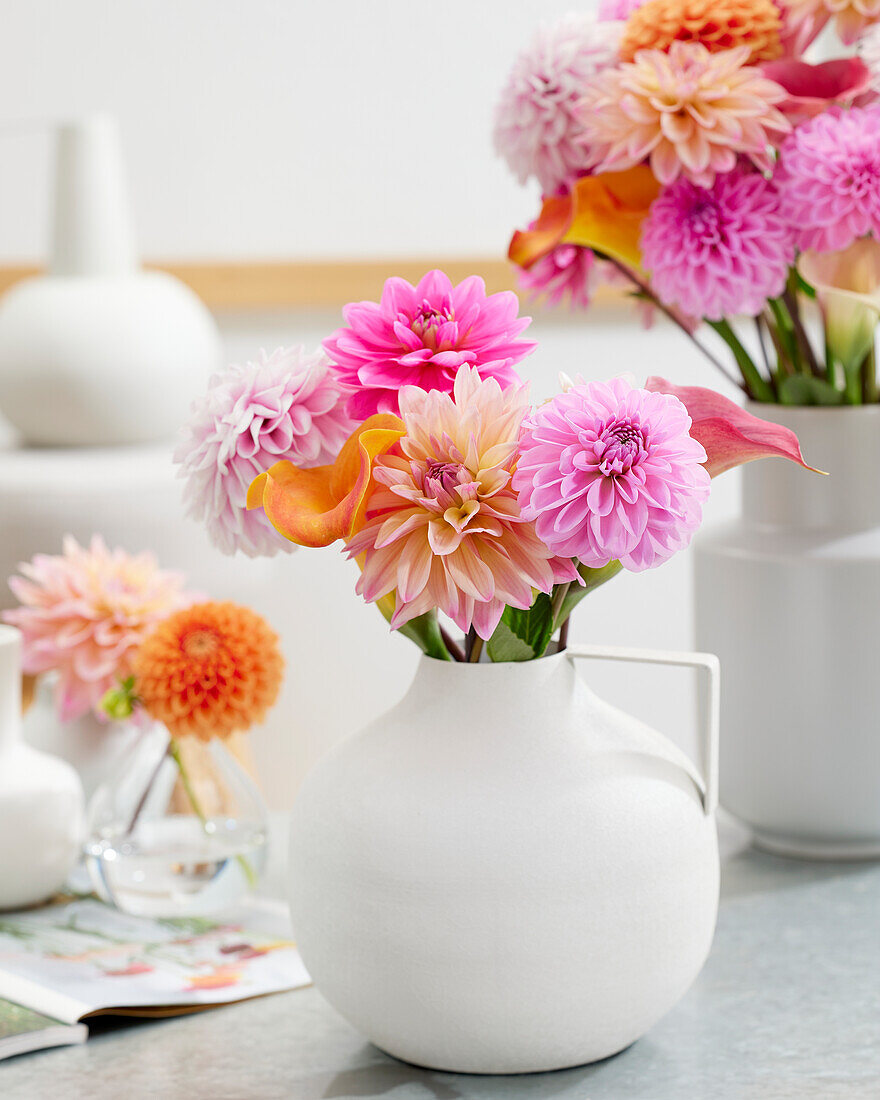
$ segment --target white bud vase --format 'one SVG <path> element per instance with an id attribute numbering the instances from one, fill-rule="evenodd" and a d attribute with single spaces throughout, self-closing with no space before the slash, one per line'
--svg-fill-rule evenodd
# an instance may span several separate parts
<path id="1" fill-rule="evenodd" d="M 683 996 L 703 965 L 712 940 L 717 910 L 719 867 L 714 818 L 717 757 L 717 663 L 713 657 L 579 648 L 528 663 L 464 665 L 423 658 L 409 692 L 395 708 L 326 755 L 309 776 L 292 811 L 290 897 L 294 930 L 304 960 L 318 988 L 337 1010 L 382 1049 L 406 1061 L 438 1070 L 498 1074 L 551 1070 L 606 1058 L 634 1042 Z M 699 665 L 710 672 L 705 786 L 687 758 L 661 735 L 598 699 L 577 675 L 572 658 L 599 657 Z"/>
<path id="2" fill-rule="evenodd" d="M 27 746 L 21 738 L 21 634 L 16 628 L 0 625 L 0 839 L 0 909 L 14 909 L 40 903 L 62 888 L 80 853 L 84 832 L 84 800 L 81 784 L 73 768 L 61 760 Z"/>
<path id="3" fill-rule="evenodd" d="M 20 281 L 0 301 L 0 409 L 28 444 L 42 446 L 101 446 L 140 443 L 175 437 L 192 400 L 219 365 L 221 348 L 216 326 L 208 310 L 188 287 L 168 274 L 144 271 L 138 265 L 115 126 L 112 119 L 97 115 L 59 127 L 57 145 L 54 245 L 50 274 Z"/>

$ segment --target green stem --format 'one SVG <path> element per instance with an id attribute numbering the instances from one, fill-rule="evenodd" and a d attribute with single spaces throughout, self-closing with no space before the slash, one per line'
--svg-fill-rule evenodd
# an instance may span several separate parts
<path id="1" fill-rule="evenodd" d="M 782 296 L 792 322 L 796 342 L 801 355 L 806 362 L 813 376 L 821 378 L 822 373 L 802 321 L 796 291 L 790 283 Z"/>
<path id="2" fill-rule="evenodd" d="M 768 304 L 773 315 L 776 326 L 776 333 L 784 351 L 784 355 L 794 372 L 801 372 L 802 368 L 796 342 L 793 323 L 786 307 L 780 299 L 769 299 Z"/>
<path id="3" fill-rule="evenodd" d="M 207 833 L 208 820 L 201 807 L 192 784 L 187 770 L 184 764 L 178 743 L 174 738 L 170 738 L 167 752 L 176 763 L 181 781 L 192 808 Z M 236 858 L 244 873 L 249 886 L 252 888 L 256 886 L 257 879 L 252 867 L 245 857 L 239 853 Z"/>
<path id="4" fill-rule="evenodd" d="M 862 365 L 862 381 L 863 399 L 865 404 L 877 403 L 880 398 L 880 391 L 878 391 L 876 349 L 872 348 L 868 353 Z"/>
<path id="5" fill-rule="evenodd" d="M 721 336 L 731 349 L 742 374 L 748 392 L 755 400 L 767 403 L 773 403 L 776 399 L 770 384 L 760 373 L 728 321 L 708 321 L 711 327 Z"/>
<path id="6" fill-rule="evenodd" d="M 485 641 L 480 636 L 475 634 L 468 658 L 469 663 L 479 663 Z"/>

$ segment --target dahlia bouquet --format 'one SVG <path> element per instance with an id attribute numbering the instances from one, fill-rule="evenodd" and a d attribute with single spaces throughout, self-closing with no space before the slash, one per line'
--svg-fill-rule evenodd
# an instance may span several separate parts
<path id="1" fill-rule="evenodd" d="M 512 237 L 509 256 L 521 269 L 521 286 L 531 294 L 586 308 L 596 281 L 628 286 L 650 311 L 658 308 L 690 336 L 705 355 L 756 401 L 800 405 L 856 404 L 879 401 L 874 344 L 880 298 L 880 1 L 868 0 L 600 0 L 598 19 L 579 14 L 542 30 L 513 66 L 496 111 L 494 144 L 521 183 L 535 179 L 544 196 L 536 220 Z M 808 58 L 810 46 L 829 22 L 843 44 L 859 54 L 813 64 Z M 724 345 L 697 333 L 701 322 L 713 329 Z M 740 376 L 729 374 L 730 357 Z"/>
<path id="2" fill-rule="evenodd" d="M 699 524 L 711 477 L 745 461 L 775 454 L 804 464 L 795 435 L 783 427 L 766 423 L 708 389 L 675 387 L 655 377 L 642 389 L 624 377 L 605 382 L 563 381 L 562 391 L 535 408 L 516 367 L 536 346 L 521 336 L 530 319 L 519 316 L 517 297 L 509 292 L 487 296 L 482 280 L 473 276 L 454 286 L 442 272 L 432 271 L 415 286 L 397 277 L 387 280 L 380 301 L 348 305 L 342 326 L 324 342 L 322 352 L 282 351 L 214 377 L 204 398 L 195 404 L 177 453 L 190 513 L 206 523 L 219 549 L 271 553 L 285 546 L 325 547 L 337 542 L 361 570 L 355 589 L 366 601 L 375 603 L 392 626 L 438 659 L 478 661 L 483 650 L 492 661 L 528 660 L 545 654 L 556 632 L 564 647 L 569 614 L 585 595 L 624 569 L 637 572 L 659 566 L 688 543 Z"/>

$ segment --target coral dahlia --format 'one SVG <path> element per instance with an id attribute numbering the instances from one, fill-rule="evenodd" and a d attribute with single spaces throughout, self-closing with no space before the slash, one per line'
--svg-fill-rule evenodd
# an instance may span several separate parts
<path id="1" fill-rule="evenodd" d="M 93 710 L 99 718 L 107 719 L 99 706 L 106 692 L 130 674 L 132 658 L 146 635 L 166 616 L 191 602 L 180 574 L 161 570 L 151 553 L 131 555 L 120 549 L 109 550 L 100 536 L 94 536 L 88 548 L 79 545 L 72 537 L 66 536 L 61 555 L 36 554 L 32 561 L 19 566 L 22 575 L 10 578 L 9 587 L 23 606 L 3 612 L 3 620 L 18 627 L 23 635 L 23 672 L 33 675 L 57 671 L 56 704 L 61 721 L 73 720 Z"/>
<path id="2" fill-rule="evenodd" d="M 165 619 L 142 643 L 132 663 L 136 696 L 149 715 L 165 725 L 173 739 L 192 734 L 206 741 L 216 736 L 225 737 L 259 723 L 276 700 L 282 680 L 283 664 L 277 637 L 263 618 L 248 608 L 227 602 L 198 603 Z"/>
<path id="3" fill-rule="evenodd" d="M 633 62 L 602 72 L 587 83 L 578 111 L 584 132 L 583 139 L 591 154 L 591 165 L 599 172 L 623 170 L 648 159 L 657 180 L 667 185 L 683 174 L 701 186 L 710 186 L 716 175 L 733 170 L 739 153 L 749 157 L 761 170 L 769 170 L 773 164 L 768 147 L 774 135 L 787 133 L 792 127 L 774 105 L 786 98 L 784 90 L 748 64 L 750 49 L 745 46 L 713 54 L 701 43 L 675 41 L 667 51 L 649 50 L 640 51 Z"/>
<path id="4" fill-rule="evenodd" d="M 401 391 L 400 405 L 406 433 L 399 443 L 400 453 L 379 456 L 372 470 L 379 487 L 369 499 L 365 526 L 346 544 L 350 557 L 365 556 L 357 590 L 370 603 L 394 593 L 395 611 L 390 625 L 395 628 L 435 607 L 449 616 L 466 632 L 472 625 L 484 640 L 492 635 L 506 604 L 526 610 L 533 603 L 533 589 L 549 592 L 555 581 L 577 578 L 571 562 L 553 561 L 551 552 L 537 536 L 533 526 L 522 518 L 511 480 L 516 460 L 521 423 L 528 407 L 527 388 L 523 383 L 503 390 L 496 378 L 481 380 L 477 371 L 465 365 L 457 372 L 453 394 L 407 387 Z"/>
<path id="5" fill-rule="evenodd" d="M 519 303 L 514 292 L 502 292 L 487 296 L 483 279 L 473 275 L 455 286 L 443 272 L 435 270 L 425 275 L 415 287 L 399 276 L 386 280 L 380 302 L 349 303 L 342 312 L 347 323 L 323 343 L 341 382 L 353 391 L 346 408 L 353 420 L 361 421 L 376 413 L 397 413 L 399 389 L 406 385 L 451 393 L 459 366 L 469 364 L 483 377 L 493 377 L 506 386 L 518 380 L 513 366 L 535 349 L 535 343 L 518 338 L 531 319 L 518 316 Z"/>
<path id="6" fill-rule="evenodd" d="M 654 203 L 643 228 L 641 244 L 644 267 L 650 274 L 652 288 L 664 304 L 677 306 L 687 314 L 717 321 L 736 313 L 760 314 L 767 298 L 776 297 L 784 291 L 789 268 L 794 259 L 794 238 L 791 226 L 781 210 L 776 187 L 759 173 L 739 169 L 716 178 L 711 188 L 701 188 L 682 178 L 665 189 Z"/>
<path id="7" fill-rule="evenodd" d="M 796 244 L 800 250 L 837 251 L 845 248 L 856 239 L 869 233 L 880 234 L 880 107 L 845 109 L 834 107 L 802 124 L 783 143 L 775 179 L 779 189 L 781 204 L 796 233 Z"/>
<path id="8" fill-rule="evenodd" d="M 194 403 L 173 460 L 180 466 L 179 476 L 186 480 L 184 499 L 188 515 L 205 523 L 213 543 L 224 553 L 233 554 L 237 549 L 252 557 L 294 548 L 277 533 L 263 513 L 245 510 L 248 487 L 257 475 L 283 457 L 305 468 L 331 461 L 354 426 L 344 411 L 344 395 L 322 352 L 308 353 L 300 346 L 262 353 L 257 363 L 233 365 L 213 377 L 204 396 Z"/>
<path id="9" fill-rule="evenodd" d="M 658 566 L 689 543 L 701 521 L 702 505 L 709 495 L 709 475 L 703 466 L 707 453 L 690 435 L 691 418 L 679 398 L 634 388 L 626 379 L 618 378 L 606 383 L 578 384 L 542 406 L 526 421 L 514 482 L 524 517 L 535 522 L 537 535 L 555 554 L 576 558 L 590 567 L 602 567 L 616 560 L 633 572 Z"/>
<path id="10" fill-rule="evenodd" d="M 545 192 L 551 192 L 575 176 L 586 166 L 587 154 L 577 140 L 581 128 L 575 116 L 575 108 L 585 80 L 615 61 L 619 32 L 616 26 L 598 22 L 587 15 L 568 15 L 553 25 L 542 27 L 532 42 L 518 57 L 505 85 L 495 112 L 494 137 L 495 149 L 506 161 L 520 183 L 534 176 Z"/>
<path id="11" fill-rule="evenodd" d="M 780 31 L 781 23 L 779 10 L 772 0 L 646 0 L 628 19 L 620 42 L 620 58 L 630 62 L 640 49 L 668 49 L 674 41 L 700 42 L 713 53 L 747 45 L 750 63 L 773 60 L 781 55 Z"/>

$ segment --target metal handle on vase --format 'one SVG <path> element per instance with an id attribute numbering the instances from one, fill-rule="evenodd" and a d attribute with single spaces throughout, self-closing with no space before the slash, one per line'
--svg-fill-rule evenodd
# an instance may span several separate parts
<path id="1" fill-rule="evenodd" d="M 711 815 L 718 806 L 718 777 L 720 710 L 720 665 L 716 655 L 697 652 L 674 652 L 670 651 L 585 645 L 570 645 L 566 651 L 571 659 L 590 659 L 666 665 L 698 668 L 708 673 L 708 690 L 701 725 L 702 754 L 704 778 L 704 790 L 702 798 L 705 815 Z"/>

